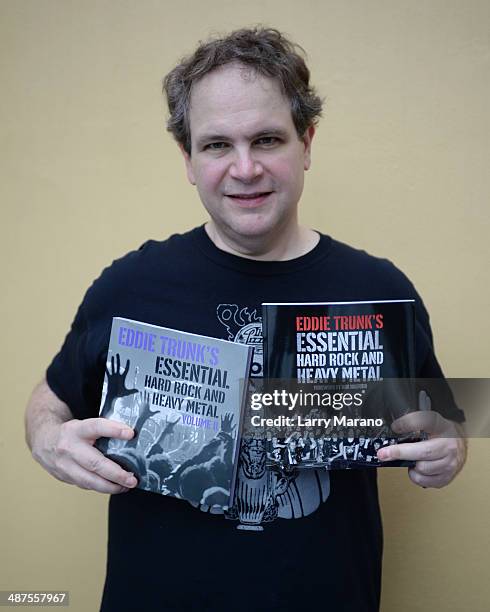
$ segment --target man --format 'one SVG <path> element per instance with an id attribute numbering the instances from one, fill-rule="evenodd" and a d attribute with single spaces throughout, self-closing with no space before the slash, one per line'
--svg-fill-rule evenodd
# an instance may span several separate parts
<path id="1" fill-rule="evenodd" d="M 203 44 L 168 75 L 164 83 L 170 110 L 169 128 L 182 151 L 189 181 L 195 186 L 211 220 L 204 226 L 161 242 L 151 241 L 112 264 L 89 288 L 61 350 L 48 369 L 46 379 L 35 390 L 27 409 L 27 438 L 35 459 L 57 478 L 82 487 L 112 494 L 109 509 L 109 549 L 102 610 L 293 610 L 312 596 L 327 609 L 361 612 L 379 609 L 382 539 L 375 470 L 337 471 L 314 470 L 288 474 L 265 470 L 265 442 L 247 439 L 242 445 L 235 504 L 226 517 L 211 515 L 204 506 L 199 510 L 180 500 L 137 491 L 135 477 L 101 455 L 92 445 L 101 436 L 130 440 L 134 432 L 124 425 L 97 418 L 112 316 L 121 316 L 196 333 L 253 343 L 256 348 L 253 374 L 261 375 L 260 302 L 337 301 L 416 298 L 418 377 L 442 377 L 434 352 L 427 312 L 411 283 L 390 263 L 365 254 L 298 224 L 298 211 L 305 171 L 310 167 L 312 142 L 322 103 L 309 84 L 309 71 L 294 45 L 273 29 L 257 29 L 236 31 L 226 37 Z M 419 443 L 385 448 L 379 454 L 380 459 L 401 458 L 417 460 L 416 467 L 408 472 L 412 481 L 422 486 L 442 486 L 451 481 L 464 463 L 465 449 L 453 422 L 463 420 L 455 405 L 444 406 L 446 418 L 430 412 L 422 424 L 414 414 L 399 423 L 399 431 L 423 428 L 432 438 Z M 331 564 L 306 563 L 316 549 L 334 548 Z M 354 559 L 340 551 L 359 550 Z M 166 202 L 167 211 L 178 204 Z"/>

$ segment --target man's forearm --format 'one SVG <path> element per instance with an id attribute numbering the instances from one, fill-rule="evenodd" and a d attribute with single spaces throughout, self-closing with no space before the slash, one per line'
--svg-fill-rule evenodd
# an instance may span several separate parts
<path id="1" fill-rule="evenodd" d="M 44 378 L 35 388 L 32 393 L 26 409 L 25 418 L 25 424 L 26 442 L 35 457 L 35 442 L 38 436 L 43 434 L 46 427 L 53 425 L 59 425 L 74 418 L 72 413 L 68 406 L 57 397 L 48 385 Z"/>

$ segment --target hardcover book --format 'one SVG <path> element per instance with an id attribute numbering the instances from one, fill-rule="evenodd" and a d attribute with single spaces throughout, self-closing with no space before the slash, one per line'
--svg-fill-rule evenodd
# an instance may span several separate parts
<path id="1" fill-rule="evenodd" d="M 416 433 L 400 438 L 391 430 L 391 422 L 404 414 L 418 409 L 415 387 L 414 300 L 395 301 L 263 304 L 264 366 L 264 387 L 268 400 L 266 404 L 257 400 L 255 409 L 263 408 L 264 419 L 255 418 L 255 423 L 262 425 L 266 444 L 268 465 L 286 468 L 343 468 L 393 466 L 412 466 L 412 462 L 401 461 L 379 462 L 377 452 L 382 446 L 421 439 Z"/>
<path id="2" fill-rule="evenodd" d="M 114 317 L 112 324 L 101 403 L 100 416 L 126 423 L 136 431 L 131 441 L 103 438 L 98 440 L 97 447 L 108 457 L 135 475 L 141 489 L 185 499 L 195 504 L 202 504 L 226 509 L 230 506 L 236 471 L 243 411 L 252 350 L 249 346 L 122 318 Z"/>

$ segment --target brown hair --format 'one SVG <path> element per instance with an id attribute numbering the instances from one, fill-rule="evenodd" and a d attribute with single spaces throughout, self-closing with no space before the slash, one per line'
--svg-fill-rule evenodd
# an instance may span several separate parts
<path id="1" fill-rule="evenodd" d="M 290 41 L 281 32 L 272 28 L 256 27 L 233 31 L 225 37 L 212 39 L 206 42 L 201 42 L 193 54 L 182 59 L 178 65 L 165 76 L 163 83 L 163 90 L 166 95 L 170 116 L 167 122 L 167 129 L 188 154 L 191 155 L 191 138 L 189 122 L 190 96 L 193 84 L 215 69 L 231 62 L 238 62 L 254 70 L 261 75 L 277 80 L 283 93 L 290 103 L 293 122 L 300 138 L 311 125 L 317 123 L 322 111 L 322 100 L 309 84 L 310 72 L 300 52 L 304 52 L 300 46 Z"/>

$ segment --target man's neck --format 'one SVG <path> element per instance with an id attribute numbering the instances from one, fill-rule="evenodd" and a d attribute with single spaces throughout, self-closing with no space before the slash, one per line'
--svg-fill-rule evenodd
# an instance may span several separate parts
<path id="1" fill-rule="evenodd" d="M 285 261 L 297 258 L 311 251 L 319 243 L 319 233 L 297 224 L 281 234 L 279 239 L 273 240 L 260 236 L 246 237 L 240 236 L 236 238 L 226 235 L 211 220 L 204 226 L 207 234 L 216 247 L 231 254 L 250 259 L 265 261 Z"/>

